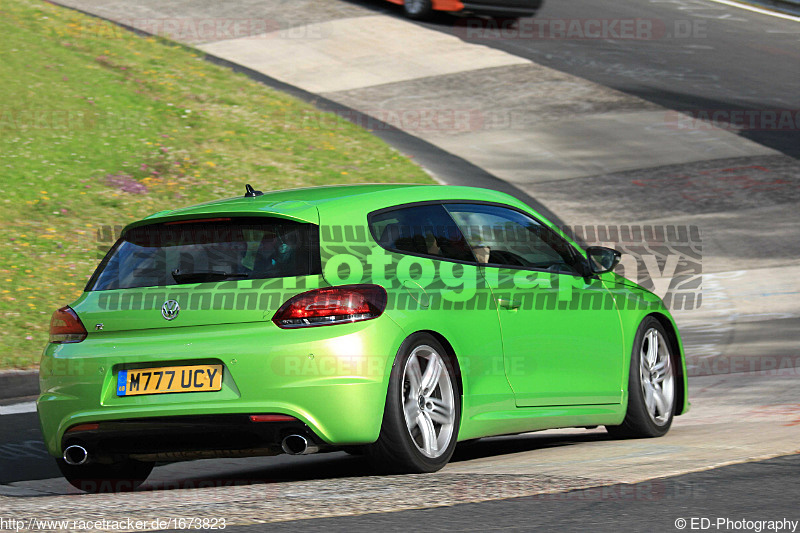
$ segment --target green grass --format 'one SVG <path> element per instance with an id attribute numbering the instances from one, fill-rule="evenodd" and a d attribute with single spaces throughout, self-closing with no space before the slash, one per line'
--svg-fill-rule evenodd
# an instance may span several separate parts
<path id="1" fill-rule="evenodd" d="M 34 367 L 46 342 L 50 313 L 76 299 L 109 243 L 110 233 L 101 228 L 119 226 L 156 211 L 242 194 L 246 181 L 263 190 L 338 183 L 391 182 L 431 183 L 430 179 L 421 169 L 363 129 L 203 60 L 197 52 L 156 38 L 142 38 L 107 23 L 37 0 L 9 0 L 0 6 L 0 203 L 0 313 L 4 330 L 0 353 L 0 368 Z"/>

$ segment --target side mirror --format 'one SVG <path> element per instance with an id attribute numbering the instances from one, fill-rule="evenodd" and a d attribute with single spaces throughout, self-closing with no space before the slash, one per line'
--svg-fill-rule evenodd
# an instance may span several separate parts
<path id="1" fill-rule="evenodd" d="M 587 255 L 589 259 L 589 266 L 593 274 L 600 274 L 608 272 L 614 269 L 618 264 L 621 257 L 621 253 L 613 249 L 600 246 L 591 246 L 586 249 Z"/>

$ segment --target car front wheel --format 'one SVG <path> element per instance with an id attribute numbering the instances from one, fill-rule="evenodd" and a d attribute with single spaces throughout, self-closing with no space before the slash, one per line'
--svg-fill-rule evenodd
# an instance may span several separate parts
<path id="1" fill-rule="evenodd" d="M 673 419 L 676 386 L 673 359 L 670 349 L 670 340 L 664 328 L 658 320 L 653 317 L 647 317 L 638 329 L 631 358 L 629 381 L 628 408 L 623 423 L 618 426 L 606 426 L 607 430 L 613 437 L 632 438 L 658 437 L 666 434 L 670 427 Z"/>
<path id="2" fill-rule="evenodd" d="M 418 20 L 426 18 L 432 13 L 432 4 L 431 0 L 404 0 L 403 5 L 405 14 L 412 19 Z"/>
<path id="3" fill-rule="evenodd" d="M 403 473 L 417 473 L 434 472 L 445 466 L 452 456 L 456 444 L 461 413 L 461 403 L 453 363 L 440 343 L 431 335 L 419 333 L 407 339 L 399 353 L 391 373 L 380 437 L 377 442 L 369 446 L 369 457 L 380 470 Z"/>

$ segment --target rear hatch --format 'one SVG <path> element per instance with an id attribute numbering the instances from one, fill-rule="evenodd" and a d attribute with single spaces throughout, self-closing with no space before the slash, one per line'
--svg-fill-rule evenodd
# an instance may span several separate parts
<path id="1" fill-rule="evenodd" d="M 222 216 L 205 218 L 157 220 L 127 229 L 105 257 L 90 280 L 83 295 L 72 306 L 90 334 L 168 328 L 268 321 L 283 302 L 297 293 L 316 287 L 320 278 L 319 228 L 316 224 L 271 215 L 267 216 Z"/>

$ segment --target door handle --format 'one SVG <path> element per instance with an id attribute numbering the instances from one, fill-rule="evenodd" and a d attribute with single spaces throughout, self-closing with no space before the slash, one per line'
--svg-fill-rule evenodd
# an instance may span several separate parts
<path id="1" fill-rule="evenodd" d="M 504 298 L 497 298 L 497 302 L 499 306 L 508 309 L 518 309 L 520 306 L 520 301 L 516 300 Z"/>

